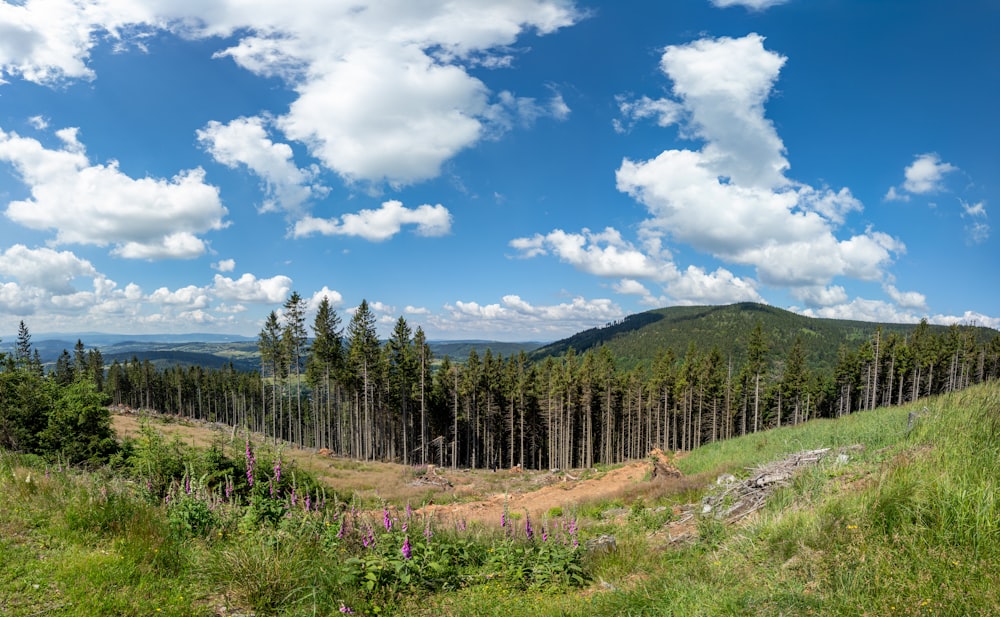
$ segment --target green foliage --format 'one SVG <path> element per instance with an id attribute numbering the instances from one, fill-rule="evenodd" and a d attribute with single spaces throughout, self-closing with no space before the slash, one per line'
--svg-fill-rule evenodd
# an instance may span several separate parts
<path id="1" fill-rule="evenodd" d="M 109 457 L 118 449 L 106 403 L 106 397 L 100 393 L 94 383 L 87 381 L 76 381 L 63 389 L 48 417 L 47 426 L 39 435 L 41 449 L 74 465 L 85 464 L 95 467 L 107 462 Z"/>
<path id="2" fill-rule="evenodd" d="M 580 353 L 606 345 L 623 369 L 628 369 L 638 365 L 652 365 L 658 353 L 667 348 L 681 353 L 692 343 L 705 350 L 717 347 L 725 357 L 732 357 L 737 367 L 745 361 L 751 333 L 759 321 L 773 358 L 786 358 L 798 340 L 814 371 L 831 373 L 836 363 L 837 349 L 844 344 L 854 346 L 870 338 L 880 324 L 870 322 L 811 318 L 773 307 L 754 303 L 740 303 L 720 306 L 669 307 L 632 315 L 617 323 L 585 331 L 535 350 L 530 356 L 533 361 L 564 355 L 571 348 Z M 910 324 L 881 324 L 885 333 L 895 332 L 901 335 L 912 333 L 918 326 Z M 997 334 L 989 328 L 974 328 L 978 340 L 984 344 Z M 929 326 L 928 331 L 938 334 L 948 331 L 946 326 Z"/>
<path id="3" fill-rule="evenodd" d="M 167 518 L 173 531 L 182 537 L 192 537 L 205 536 L 218 522 L 215 515 L 204 500 L 188 495 L 184 495 L 170 502 L 167 507 Z"/>
<path id="4" fill-rule="evenodd" d="M 40 452 L 39 435 L 46 427 L 55 394 L 49 383 L 33 372 L 25 370 L 0 370 L 0 447 L 17 452 Z"/>

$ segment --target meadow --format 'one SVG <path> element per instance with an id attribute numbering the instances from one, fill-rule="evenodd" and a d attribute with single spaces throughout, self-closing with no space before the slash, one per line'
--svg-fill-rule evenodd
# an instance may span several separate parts
<path id="1" fill-rule="evenodd" d="M 708 445 L 671 459 L 685 477 L 667 482 L 645 477 L 623 486 L 617 493 L 535 512 L 505 506 L 496 521 L 434 516 L 411 494 L 339 493 L 272 447 L 249 439 L 192 446 L 170 436 L 170 426 L 148 422 L 108 467 L 87 471 L 28 455 L 0 454 L 0 614 L 21 617 L 40 615 L 581 615 L 989 615 L 1000 605 L 1000 383 L 991 382 L 908 406 L 880 409 L 768 431 Z M 721 490 L 715 478 L 727 473 L 742 481 L 761 465 L 819 447 L 832 453 L 778 485 L 760 509 L 734 523 L 703 507 Z M 456 503 L 489 497 L 484 494 L 454 498 Z M 614 470 L 596 469 L 585 472 L 597 478 Z"/>

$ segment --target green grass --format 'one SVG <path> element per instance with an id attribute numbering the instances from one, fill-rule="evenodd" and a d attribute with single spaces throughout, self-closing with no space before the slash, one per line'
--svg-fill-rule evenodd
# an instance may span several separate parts
<path id="1" fill-rule="evenodd" d="M 117 615 L 340 615 L 341 603 L 360 614 L 455 615 L 990 615 L 1000 602 L 1000 384 L 993 383 L 897 409 L 882 409 L 833 420 L 817 421 L 703 447 L 677 460 L 684 473 L 711 480 L 724 470 L 745 477 L 747 469 L 806 449 L 851 447 L 846 464 L 831 458 L 799 474 L 755 514 L 734 527 L 708 517 L 692 522 L 701 536 L 691 543 L 667 547 L 661 528 L 675 518 L 670 506 L 698 501 L 702 494 L 686 485 L 673 495 L 651 490 L 648 498 L 588 505 L 576 511 L 552 511 L 546 521 L 552 531 L 559 520 L 582 520 L 581 542 L 604 532 L 616 536 L 615 550 L 591 556 L 510 539 L 494 528 L 438 529 L 431 542 L 424 541 L 422 522 L 382 532 L 380 515 L 358 513 L 352 520 L 356 530 L 341 540 L 333 514 L 294 515 L 274 524 L 251 521 L 240 507 L 228 506 L 206 513 L 179 503 L 169 508 L 145 494 L 142 484 L 105 472 L 93 474 L 55 468 L 36 458 L 0 453 L 0 615 L 15 617 Z M 377 531 L 376 548 L 362 549 L 359 530 L 370 523 Z M 559 575 L 579 566 L 585 580 L 583 587 Z M 601 512 L 613 507 L 628 510 L 615 521 L 602 520 Z M 409 536 L 415 558 L 403 560 L 399 547 Z M 906 429 L 909 412 L 922 414 L 912 430 Z M 193 518 L 205 523 L 194 527 L 176 524 Z"/>

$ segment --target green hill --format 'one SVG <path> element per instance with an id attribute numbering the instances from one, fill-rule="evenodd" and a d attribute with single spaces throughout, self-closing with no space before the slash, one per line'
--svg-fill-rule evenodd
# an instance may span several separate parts
<path id="1" fill-rule="evenodd" d="M 585 331 L 537 349 L 530 356 L 534 360 L 563 355 L 570 347 L 579 353 L 605 344 L 622 367 L 629 368 L 651 362 L 661 350 L 671 349 L 681 357 L 692 342 L 703 351 L 717 346 L 725 357 L 731 357 L 736 364 L 742 361 L 750 334 L 759 320 L 772 358 L 784 358 L 797 336 L 801 336 L 811 366 L 818 370 L 831 370 L 835 364 L 839 347 L 845 344 L 853 348 L 873 336 L 880 325 L 884 334 L 895 333 L 904 336 L 912 333 L 918 324 L 899 324 L 814 318 L 754 302 L 719 306 L 689 306 L 662 308 L 631 315 L 619 321 Z M 982 327 L 974 327 L 978 341 L 984 343 L 998 335 L 998 331 Z M 931 332 L 939 334 L 947 330 L 948 326 L 931 326 Z"/>

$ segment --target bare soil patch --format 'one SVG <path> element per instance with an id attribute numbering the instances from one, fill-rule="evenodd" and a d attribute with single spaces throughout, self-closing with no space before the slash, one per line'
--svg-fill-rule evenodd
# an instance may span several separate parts
<path id="1" fill-rule="evenodd" d="M 454 520 L 477 521 L 484 523 L 499 522 L 505 505 L 510 512 L 526 512 L 536 519 L 558 507 L 567 513 L 586 504 L 619 498 L 628 500 L 649 492 L 661 493 L 687 484 L 673 465 L 669 455 L 656 451 L 647 459 L 632 462 L 607 470 L 534 471 L 517 468 L 492 471 L 402 465 L 393 463 L 361 461 L 329 455 L 328 451 L 282 446 L 282 459 L 310 473 L 321 483 L 345 499 L 355 494 L 362 499 L 380 499 L 398 505 L 411 504 L 421 513 L 446 521 Z M 113 425 L 120 436 L 138 436 L 143 422 L 151 422 L 155 429 L 170 438 L 176 437 L 186 444 L 204 448 L 219 440 L 237 452 L 242 449 L 245 436 L 229 427 L 163 416 L 128 413 L 112 413 Z M 252 443 L 264 445 L 262 436 L 251 436 Z"/>

